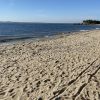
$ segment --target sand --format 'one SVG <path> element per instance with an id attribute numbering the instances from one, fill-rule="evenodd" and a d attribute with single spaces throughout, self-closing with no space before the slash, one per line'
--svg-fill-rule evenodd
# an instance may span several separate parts
<path id="1" fill-rule="evenodd" d="M 31 41 L 23 41 L 12 43 L 6 45 L 2 44 L 0 44 L 0 100 L 100 100 L 100 30 L 92 30 L 94 31 L 83 32 L 77 33 L 79 34 L 74 34 L 69 36 L 63 35 L 58 38 L 35 41 L 29 40 Z"/>

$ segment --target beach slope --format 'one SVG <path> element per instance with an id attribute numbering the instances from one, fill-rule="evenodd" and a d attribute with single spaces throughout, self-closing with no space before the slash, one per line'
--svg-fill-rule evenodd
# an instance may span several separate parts
<path id="1" fill-rule="evenodd" d="M 0 100 L 100 100 L 100 30 L 92 30 L 94 31 L 83 32 L 77 33 L 79 34 L 74 34 L 69 36 L 63 35 L 58 38 L 35 41 L 29 40 L 31 41 L 26 41 L 18 42 L 6 45 L 0 44 Z"/>

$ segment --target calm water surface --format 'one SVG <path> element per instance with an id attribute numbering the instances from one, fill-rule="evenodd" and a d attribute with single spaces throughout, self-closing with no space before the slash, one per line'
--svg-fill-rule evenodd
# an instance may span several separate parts
<path id="1" fill-rule="evenodd" d="M 100 27 L 99 25 L 86 25 L 70 24 L 58 24 L 58 23 L 56 24 L 52 23 L 54 24 L 49 23 L 51 24 L 47 23 L 0 23 L 0 42 L 3 42 L 7 40 L 21 39 L 32 38 L 38 38 L 43 37 L 56 35 L 60 33 L 62 33 L 71 34 L 67 32 L 74 32 L 84 30 L 86 30 L 99 29 Z"/>

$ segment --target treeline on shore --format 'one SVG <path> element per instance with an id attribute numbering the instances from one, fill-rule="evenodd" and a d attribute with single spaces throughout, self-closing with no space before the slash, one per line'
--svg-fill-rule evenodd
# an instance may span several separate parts
<path id="1" fill-rule="evenodd" d="M 92 24 L 100 24 L 100 21 L 96 20 L 83 20 L 83 23 L 81 24 L 87 24 L 85 25 Z"/>

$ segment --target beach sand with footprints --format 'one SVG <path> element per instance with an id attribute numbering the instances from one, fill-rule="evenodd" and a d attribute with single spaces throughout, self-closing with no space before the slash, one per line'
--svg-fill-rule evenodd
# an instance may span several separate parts
<path id="1" fill-rule="evenodd" d="M 23 41 L 12 43 L 6 44 L 6 45 L 1 43 L 0 46 L 0 100 L 100 100 L 100 30 L 92 30 L 94 31 L 80 32 L 68 36 L 64 35 L 60 36 L 57 38 L 40 40 L 38 41 L 32 41 L 32 39 L 28 41 Z"/>

